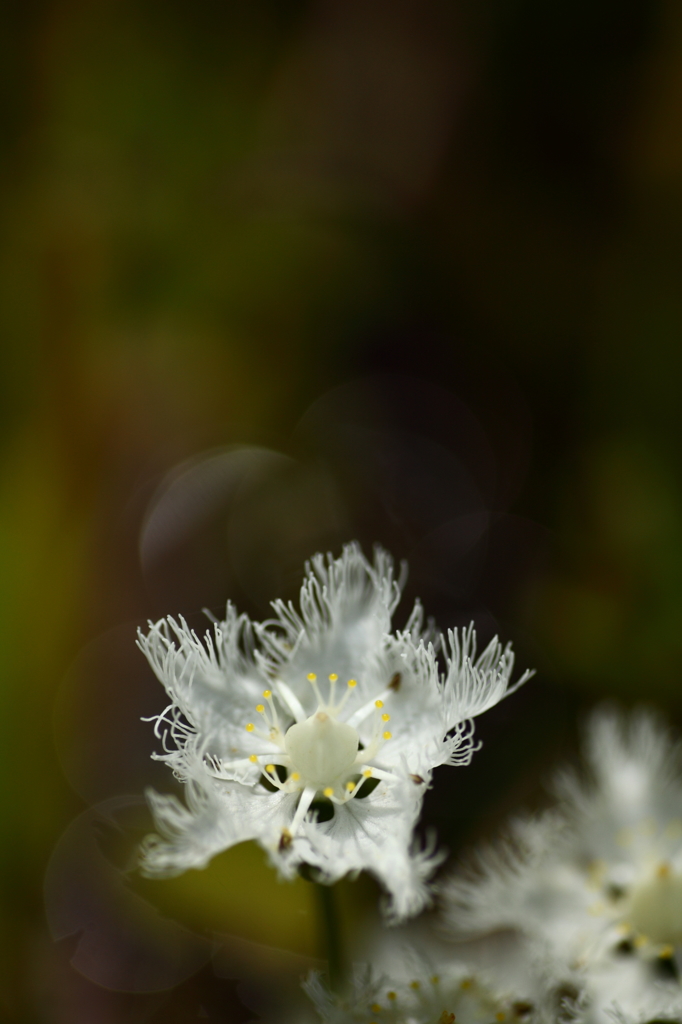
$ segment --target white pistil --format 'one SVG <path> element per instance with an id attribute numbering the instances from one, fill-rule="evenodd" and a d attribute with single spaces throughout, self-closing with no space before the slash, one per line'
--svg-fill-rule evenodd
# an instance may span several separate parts
<path id="1" fill-rule="evenodd" d="M 305 817 L 316 794 L 321 794 L 335 805 L 342 805 L 358 796 L 366 779 L 373 777 L 392 781 L 398 778 L 394 773 L 367 766 L 392 734 L 384 728 L 391 717 L 384 709 L 384 699 L 390 696 L 390 690 L 366 703 L 345 722 L 339 721 L 338 716 L 358 682 L 354 679 L 348 679 L 346 691 L 339 702 L 335 703 L 338 674 L 329 674 L 328 701 L 323 700 L 316 674 L 312 672 L 306 675 L 318 702 L 317 710 L 309 717 L 290 688 L 280 680 L 273 681 L 274 694 L 267 688 L 262 695 L 264 702 L 254 708 L 263 719 L 269 732 L 265 733 L 250 722 L 246 726 L 246 731 L 267 740 L 279 749 L 275 761 L 264 764 L 264 775 L 277 790 L 293 794 L 301 793 L 292 825 L 292 836 Z M 228 769 L 259 763 L 272 756 L 272 752 L 263 752 L 227 766 L 214 758 L 213 766 L 215 777 L 228 777 Z M 356 726 L 372 712 L 374 716 L 372 735 L 368 748 L 361 750 Z M 281 728 L 275 696 L 295 720 L 285 731 Z M 276 769 L 281 766 L 288 770 L 288 777 L 282 782 Z M 348 777 L 358 768 L 363 777 L 357 781 Z"/>
<path id="2" fill-rule="evenodd" d="M 630 918 L 635 929 L 641 934 L 648 936 L 654 943 L 678 945 L 682 942 L 682 877 L 674 872 L 670 864 L 662 862 L 651 876 L 634 886 L 631 897 Z"/>
<path id="3" fill-rule="evenodd" d="M 324 710 L 319 710 L 303 723 L 297 723 L 291 726 L 284 739 L 285 748 L 295 766 L 307 784 L 322 789 L 337 782 L 343 775 L 348 773 L 354 764 L 358 750 L 359 738 L 357 732 L 345 723 L 339 722 Z"/>

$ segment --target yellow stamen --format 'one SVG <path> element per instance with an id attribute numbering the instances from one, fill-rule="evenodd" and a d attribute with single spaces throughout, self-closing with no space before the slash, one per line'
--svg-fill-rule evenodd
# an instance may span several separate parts
<path id="1" fill-rule="evenodd" d="M 316 674 L 311 672 L 307 676 L 308 681 L 313 682 L 315 682 L 317 678 Z"/>
<path id="2" fill-rule="evenodd" d="M 372 770 L 368 768 L 364 770 L 362 774 L 366 778 L 368 778 L 372 776 Z"/>
<path id="3" fill-rule="evenodd" d="M 385 703 L 381 700 L 376 700 L 375 703 L 375 707 L 379 709 L 383 707 Z"/>
<path id="4" fill-rule="evenodd" d="M 258 759 L 257 755 L 253 754 L 251 755 L 250 755 L 249 759 L 251 763 L 257 763 Z"/>
<path id="5" fill-rule="evenodd" d="M 644 935 L 639 935 L 634 941 L 635 947 L 639 949 L 648 944 L 648 937 Z"/>
<path id="6" fill-rule="evenodd" d="M 336 682 L 338 679 L 338 675 L 335 673 L 331 673 L 328 678 L 331 683 Z"/>
<path id="7" fill-rule="evenodd" d="M 300 773 L 296 772 L 293 772 L 290 777 L 294 781 L 299 781 L 300 779 Z"/>
<path id="8" fill-rule="evenodd" d="M 271 697 L 271 691 L 267 689 L 262 693 L 263 698 L 268 699 Z"/>
<path id="9" fill-rule="evenodd" d="M 391 716 L 387 713 L 385 713 L 380 717 L 382 717 L 382 721 L 387 722 L 389 721 Z"/>
<path id="10" fill-rule="evenodd" d="M 275 768 L 274 764 L 267 764 L 265 770 L 269 773 L 274 774 L 275 772 Z"/>
<path id="11" fill-rule="evenodd" d="M 354 679 L 350 679 L 347 684 L 349 688 L 355 688 L 357 685 L 357 681 Z"/>
<path id="12" fill-rule="evenodd" d="M 383 734 L 383 739 L 386 740 L 390 740 L 392 737 L 392 733 L 386 730 Z"/>
<path id="13" fill-rule="evenodd" d="M 381 1012 L 382 1008 L 379 1004 L 375 1003 L 370 1008 L 372 1013 L 377 1013 Z"/>
<path id="14" fill-rule="evenodd" d="M 327 787 L 323 789 L 323 795 L 326 797 L 330 797 L 332 796 L 334 791 L 332 787 Z"/>
<path id="15" fill-rule="evenodd" d="M 420 987 L 420 982 L 417 980 L 415 980 L 410 983 L 410 987 L 414 990 L 418 990 Z"/>
<path id="16" fill-rule="evenodd" d="M 505 1020 L 505 1013 L 500 1011 L 500 1012 L 496 1013 L 495 1016 L 496 1021 L 501 1022 Z"/>
<path id="17" fill-rule="evenodd" d="M 464 979 L 461 983 L 460 985 L 461 989 L 466 991 L 467 990 L 471 988 L 473 983 L 471 979 Z"/>
<path id="18" fill-rule="evenodd" d="M 671 959 L 674 954 L 674 948 L 671 944 L 667 944 L 658 949 L 658 956 L 663 959 Z"/>
<path id="19" fill-rule="evenodd" d="M 387 994 L 387 998 L 392 1001 L 393 1001 L 397 999 L 397 995 L 395 991 L 389 991 Z"/>
<path id="20" fill-rule="evenodd" d="M 355 789 L 356 783 L 352 781 L 348 781 L 345 787 L 348 792 L 352 792 Z"/>
<path id="21" fill-rule="evenodd" d="M 264 712 L 264 705 L 259 703 L 256 707 L 256 711 L 261 714 Z"/>
<path id="22" fill-rule="evenodd" d="M 657 869 L 656 874 L 657 878 L 664 879 L 670 876 L 671 870 L 670 866 L 667 862 L 662 862 Z"/>
<path id="23" fill-rule="evenodd" d="M 248 723 L 245 728 L 247 732 L 253 732 L 255 728 L 254 724 L 252 723 Z"/>

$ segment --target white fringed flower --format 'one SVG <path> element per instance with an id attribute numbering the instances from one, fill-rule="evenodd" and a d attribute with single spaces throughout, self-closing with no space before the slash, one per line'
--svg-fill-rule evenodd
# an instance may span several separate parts
<path id="1" fill-rule="evenodd" d="M 187 786 L 187 807 L 173 797 L 149 796 L 161 836 L 150 837 L 144 849 L 143 868 L 148 874 L 170 874 L 205 865 L 214 854 L 245 839 L 258 840 L 284 877 L 292 877 L 302 864 L 314 867 L 326 882 L 363 869 L 373 872 L 390 892 L 396 918 L 416 913 L 428 899 L 426 879 L 437 862 L 432 850 L 415 851 L 411 837 L 434 766 L 468 764 L 474 750 L 472 719 L 529 678 L 527 672 L 510 688 L 513 654 L 494 640 L 477 659 L 474 629 L 450 634 L 445 675 L 440 673 L 435 648 L 422 631 L 422 611 L 417 604 L 404 631 L 391 633 L 391 617 L 401 595 L 390 557 L 378 549 L 372 565 L 352 543 L 337 560 L 317 555 L 308 567 L 300 598 L 300 611 L 279 601 L 274 603 L 275 619 L 255 625 L 228 605 L 227 617 L 201 639 L 181 620 L 161 619 L 138 642 L 172 701 L 155 722 L 165 750 L 159 756 Z"/>
<path id="2" fill-rule="evenodd" d="M 586 756 L 592 773 L 588 782 L 566 771 L 557 782 L 561 806 L 535 820 L 515 823 L 509 846 L 480 854 L 478 875 L 451 879 L 445 888 L 445 900 L 451 927 L 459 936 L 492 933 L 503 928 L 517 929 L 531 947 L 542 947 L 553 960 L 558 986 L 564 981 L 583 990 L 588 1020 L 611 1021 L 615 1015 L 631 1021 L 682 1018 L 682 768 L 679 749 L 652 715 L 641 711 L 627 718 L 609 710 L 594 714 L 587 732 Z"/>
<path id="3" fill-rule="evenodd" d="M 494 992 L 464 966 L 453 964 L 436 970 L 423 967 L 414 971 L 407 980 L 374 975 L 370 968 L 357 969 L 349 991 L 342 996 L 329 992 L 319 974 L 312 973 L 303 985 L 325 1024 L 455 1024 L 521 1024 L 544 1020 L 530 1004 Z"/>

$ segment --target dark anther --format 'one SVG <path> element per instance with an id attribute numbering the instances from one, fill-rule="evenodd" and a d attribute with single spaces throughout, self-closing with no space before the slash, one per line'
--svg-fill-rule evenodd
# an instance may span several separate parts
<path id="1" fill-rule="evenodd" d="M 314 815 L 317 822 L 320 823 L 330 820 L 334 817 L 335 811 L 333 802 L 327 798 L 322 796 L 316 796 L 310 805 L 310 810 Z"/>
<path id="2" fill-rule="evenodd" d="M 533 1012 L 534 1008 L 533 1004 L 527 1001 L 518 1001 L 512 1004 L 512 1010 L 517 1017 L 523 1017 L 528 1015 Z"/>
<path id="3" fill-rule="evenodd" d="M 679 971 L 674 957 L 671 956 L 667 957 L 660 957 L 654 962 L 655 972 L 658 978 L 662 980 L 670 980 L 679 981 Z"/>
<path id="4" fill-rule="evenodd" d="M 392 677 L 388 685 L 389 690 L 397 691 L 400 687 L 402 677 L 400 672 L 396 672 Z"/>
<path id="5" fill-rule="evenodd" d="M 616 901 L 623 898 L 626 894 L 626 889 L 622 886 L 615 883 L 609 883 L 605 888 L 606 896 L 612 901 Z"/>
<path id="6" fill-rule="evenodd" d="M 417 774 L 410 774 L 410 777 L 415 784 L 420 785 L 418 784 L 423 784 L 425 781 L 422 776 L 421 776 Z"/>
<path id="7" fill-rule="evenodd" d="M 282 852 L 289 849 L 294 839 L 288 829 L 283 829 L 279 842 L 278 847 L 279 851 Z"/>
<path id="8" fill-rule="evenodd" d="M 615 953 L 622 955 L 631 955 L 634 951 L 634 946 L 632 940 L 628 938 L 626 938 L 621 941 L 615 946 Z"/>

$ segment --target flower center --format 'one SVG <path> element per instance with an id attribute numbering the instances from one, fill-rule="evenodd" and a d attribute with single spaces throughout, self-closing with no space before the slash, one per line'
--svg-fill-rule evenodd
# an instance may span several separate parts
<path id="1" fill-rule="evenodd" d="M 296 771 L 300 773 L 303 785 L 319 789 L 332 787 L 348 772 L 355 761 L 359 745 L 359 735 L 352 726 L 337 720 L 326 710 L 319 709 L 305 721 L 293 724 L 287 731 L 284 740 L 284 747 Z"/>
<path id="2" fill-rule="evenodd" d="M 663 862 L 652 876 L 636 885 L 632 890 L 630 915 L 634 928 L 655 943 L 669 943 L 674 945 L 682 943 L 682 877 L 673 872 L 669 864 Z"/>

